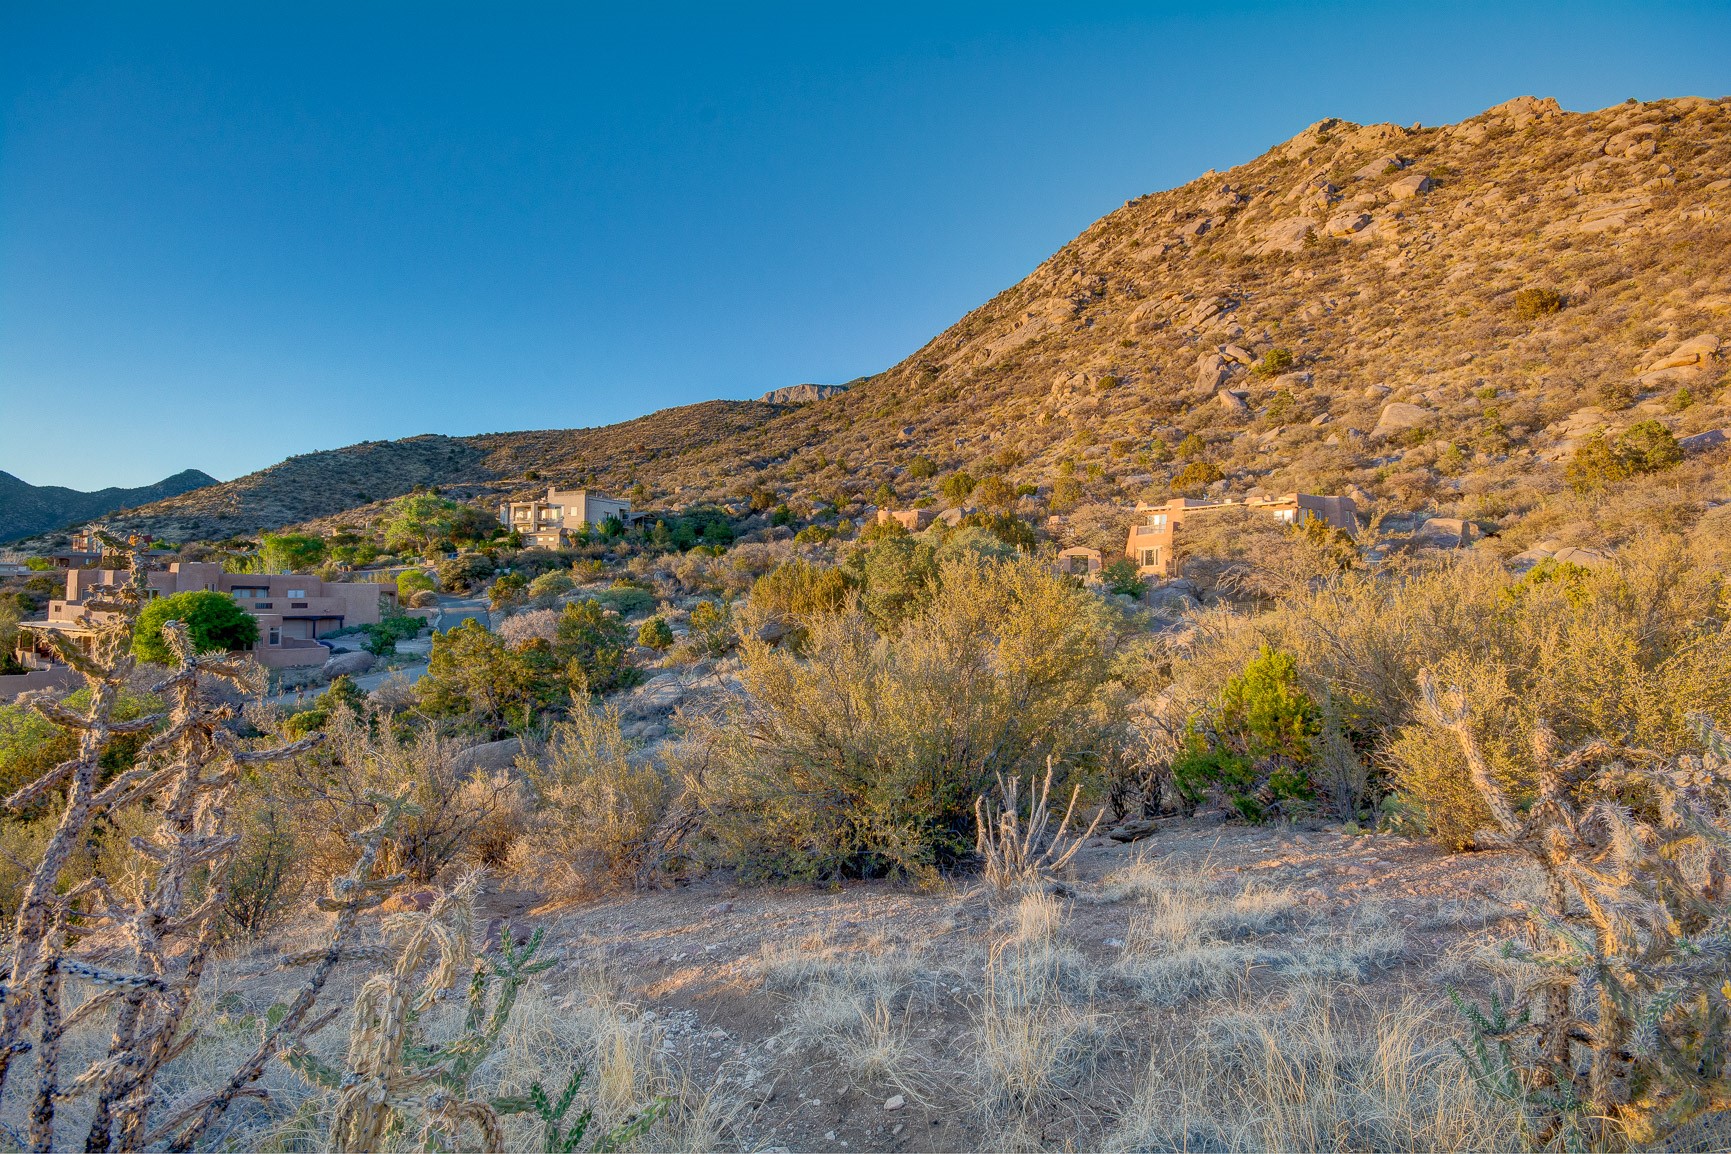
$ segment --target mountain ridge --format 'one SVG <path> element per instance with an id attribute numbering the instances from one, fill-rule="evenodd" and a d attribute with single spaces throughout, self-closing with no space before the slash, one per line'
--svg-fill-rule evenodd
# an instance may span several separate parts
<path id="1" fill-rule="evenodd" d="M 378 468 L 389 452 L 353 445 L 337 474 L 378 482 L 324 491 L 307 455 L 227 484 L 129 512 L 125 523 L 185 535 L 223 535 L 334 515 L 427 483 L 484 500 L 549 484 L 647 485 L 657 503 L 686 504 L 767 488 L 806 507 L 857 510 L 882 485 L 902 501 L 936 496 L 931 470 L 909 471 L 914 458 L 1037 488 L 1039 509 L 1201 490 L 1298 489 L 1355 493 L 1365 505 L 1416 508 L 1513 524 L 1541 497 L 1563 490 L 1562 461 L 1582 436 L 1652 418 L 1682 437 L 1731 423 L 1720 396 L 1718 344 L 1678 371 L 1653 369 L 1689 341 L 1731 337 L 1731 103 L 1689 96 L 1572 114 L 1550 100 L 1523 96 L 1453 125 L 1426 128 L 1323 120 L 1244 165 L 1132 199 L 895 365 L 823 400 L 795 405 L 710 401 L 597 428 L 490 434 L 397 450 L 414 468 Z"/>
<path id="2" fill-rule="evenodd" d="M 123 509 L 175 496 L 204 487 L 220 484 L 217 479 L 196 469 L 186 469 L 151 485 L 135 487 L 113 487 L 87 492 L 60 486 L 34 486 L 9 473 L 0 470 L 0 542 L 7 542 L 58 529 Z"/>

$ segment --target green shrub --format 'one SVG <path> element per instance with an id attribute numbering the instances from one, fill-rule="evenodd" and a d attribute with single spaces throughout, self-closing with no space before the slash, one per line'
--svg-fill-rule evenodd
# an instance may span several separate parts
<path id="1" fill-rule="evenodd" d="M 403 614 L 394 614 L 385 617 L 379 622 L 362 627 L 367 637 L 362 646 L 376 656 L 387 656 L 394 653 L 398 642 L 415 638 L 426 625 L 421 618 Z"/>
<path id="2" fill-rule="evenodd" d="M 1289 349 L 1278 347 L 1269 350 L 1252 369 L 1257 376 L 1266 378 L 1278 376 L 1291 370 L 1296 362 L 1295 356 Z"/>
<path id="3" fill-rule="evenodd" d="M 1032 526 L 1014 514 L 1003 512 L 995 513 L 977 512 L 968 515 L 961 519 L 958 527 L 983 529 L 1004 545 L 1014 549 L 1032 549 L 1038 544 L 1038 538 Z"/>
<path id="4" fill-rule="evenodd" d="M 965 471 L 958 471 L 945 477 L 939 487 L 942 495 L 951 505 L 958 506 L 964 503 L 973 491 L 977 483 L 975 478 Z"/>
<path id="5" fill-rule="evenodd" d="M 934 462 L 928 457 L 920 455 L 914 457 L 907 466 L 907 475 L 914 480 L 924 480 L 936 476 L 938 470 Z"/>
<path id="6" fill-rule="evenodd" d="M 1146 590 L 1146 582 L 1139 573 L 1137 564 L 1131 558 L 1121 556 L 1105 564 L 1100 571 L 1100 578 L 1105 587 L 1112 593 L 1139 597 Z"/>
<path id="7" fill-rule="evenodd" d="M 495 610 L 508 608 L 521 603 L 525 598 L 529 580 L 520 573 L 504 573 L 496 578 L 490 587 L 488 596 L 490 606 Z"/>
<path id="8" fill-rule="evenodd" d="M 450 593 L 470 594 L 477 585 L 495 572 L 497 567 L 491 559 L 484 554 L 467 553 L 440 562 L 436 568 L 439 587 Z"/>
<path id="9" fill-rule="evenodd" d="M 1618 436 L 1595 435 L 1577 447 L 1565 469 L 1565 478 L 1577 492 L 1585 493 L 1631 477 L 1664 471 L 1681 462 L 1683 453 L 1674 436 L 1657 420 L 1646 420 L 1636 424 Z"/>
<path id="10" fill-rule="evenodd" d="M 1283 801 L 1310 798 L 1314 792 L 1308 773 L 1314 740 L 1322 733 L 1320 709 L 1299 684 L 1294 658 L 1264 646 L 1239 676 L 1228 681 L 1210 712 L 1192 721 L 1182 753 L 1172 764 L 1173 779 L 1180 793 L 1192 804 L 1202 800 L 1210 789 L 1218 789 L 1243 817 L 1261 821 L 1270 807 Z"/>
<path id="11" fill-rule="evenodd" d="M 538 603 L 549 604 L 561 594 L 568 592 L 574 588 L 575 584 L 569 572 L 564 570 L 554 570 L 535 577 L 526 588 L 527 597 Z"/>
<path id="12" fill-rule="evenodd" d="M 166 622 L 178 620 L 187 626 L 190 639 L 197 652 L 220 652 L 246 649 L 257 642 L 259 635 L 257 619 L 245 611 L 227 594 L 211 591 L 189 591 L 151 600 L 140 612 L 133 640 L 133 652 L 140 660 L 164 666 L 174 666 L 179 662 L 163 639 L 162 630 Z"/>
<path id="13" fill-rule="evenodd" d="M 712 656 L 718 656 L 727 652 L 734 646 L 735 642 L 731 607 L 724 602 L 710 601 L 701 601 L 691 609 L 688 622 L 689 634 L 692 645 L 698 652 Z"/>
<path id="14" fill-rule="evenodd" d="M 998 510 L 1006 510 L 1015 504 L 1017 493 L 1015 487 L 998 475 L 984 477 L 974 488 L 972 494 L 975 504 L 987 509 Z"/>
<path id="15" fill-rule="evenodd" d="M 665 651 L 674 644 L 674 636 L 669 625 L 661 616 L 657 615 L 645 620 L 639 628 L 637 635 L 637 645 L 660 652 Z"/>
<path id="16" fill-rule="evenodd" d="M 399 573 L 396 579 L 396 584 L 400 602 L 407 604 L 416 592 L 437 590 L 437 584 L 433 576 L 424 571 L 411 569 Z"/>
<path id="17" fill-rule="evenodd" d="M 1218 465 L 1208 460 L 1198 459 L 1189 461 L 1172 479 L 1172 488 L 1181 494 L 1195 496 L 1208 486 L 1224 478 L 1224 474 Z"/>
<path id="18" fill-rule="evenodd" d="M 656 603 L 653 591 L 617 579 L 608 589 L 589 595 L 604 607 L 612 609 L 622 616 L 629 616 L 652 609 Z"/>

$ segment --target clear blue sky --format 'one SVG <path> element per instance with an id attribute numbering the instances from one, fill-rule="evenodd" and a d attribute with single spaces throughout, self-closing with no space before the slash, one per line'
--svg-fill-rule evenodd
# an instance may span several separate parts
<path id="1" fill-rule="evenodd" d="M 748 397 L 784 383 L 843 381 L 891 365 L 1126 199 L 1249 159 L 1321 117 L 1443 124 L 1520 94 L 1552 95 L 1576 111 L 1629 98 L 1731 92 L 1731 4 L 1548 3 L 1129 5 L 645 5 L 373 3 L 6 3 L 0 6 L 0 468 L 39 484 L 143 484 L 190 466 L 226 479 L 300 452 L 401 435 L 594 425 L 709 397 Z"/>

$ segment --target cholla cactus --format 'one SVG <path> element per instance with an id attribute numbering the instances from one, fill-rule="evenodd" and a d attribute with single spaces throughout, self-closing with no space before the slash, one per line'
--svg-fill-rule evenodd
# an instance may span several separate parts
<path id="1" fill-rule="evenodd" d="M 985 794 L 976 797 L 976 851 L 983 858 L 985 880 L 997 890 L 1039 885 L 1066 865 L 1100 824 L 1105 811 L 1096 814 L 1088 829 L 1077 837 L 1067 832 L 1078 799 L 1080 786 L 1074 787 L 1068 806 L 1056 830 L 1047 836 L 1051 816 L 1049 793 L 1054 772 L 1053 761 L 1049 756 L 1045 775 L 1036 793 L 1030 780 L 1029 814 L 1025 822 L 1020 815 L 1020 779 L 1014 776 L 1006 781 L 1000 774 L 997 780 L 998 803 L 992 803 Z"/>
<path id="2" fill-rule="evenodd" d="M 1704 716 L 1691 717 L 1706 754 L 1674 758 L 1598 740 L 1560 757 L 1555 734 L 1542 724 L 1535 735 L 1538 795 L 1526 813 L 1520 815 L 1492 775 L 1472 732 L 1461 692 L 1440 691 L 1427 675 L 1420 680 L 1428 720 L 1455 735 L 1497 827 L 1478 836 L 1481 844 L 1517 849 L 1535 861 L 1546 877 L 1547 909 L 1531 909 L 1524 941 L 1505 946 L 1505 955 L 1525 965 L 1528 976 L 1512 1005 L 1481 1009 L 1456 1000 L 1474 1024 L 1474 1047 L 1462 1054 L 1483 1086 L 1524 1106 L 1539 1142 L 1569 1137 L 1652 1145 L 1695 1118 L 1731 1108 L 1731 903 L 1731 753 L 1724 735 Z"/>
<path id="3" fill-rule="evenodd" d="M 333 1069 L 299 1046 L 290 1059 L 307 1080 L 337 1092 L 329 1143 L 335 1151 L 374 1151 L 411 1125 L 418 1125 L 418 1144 L 425 1150 L 502 1149 L 503 1134 L 495 1104 L 471 1095 L 470 1080 L 475 1069 L 494 1047 L 509 1018 L 521 985 L 553 963 L 534 960 L 542 939 L 539 930 L 520 948 L 505 933 L 497 956 L 475 958 L 473 951 L 474 903 L 482 875 L 472 871 L 424 911 L 393 914 L 384 927 L 398 950 L 390 968 L 367 979 L 356 998 L 344 1069 Z M 469 971 L 466 1014 L 461 1033 L 449 1043 L 429 1044 L 422 1037 L 421 1016 L 440 996 L 458 985 L 465 970 Z M 466 1125 L 478 1136 L 474 1142 L 462 1136 Z"/>

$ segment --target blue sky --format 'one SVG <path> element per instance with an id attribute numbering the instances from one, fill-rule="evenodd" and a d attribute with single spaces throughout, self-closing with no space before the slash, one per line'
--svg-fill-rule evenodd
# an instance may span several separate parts
<path id="1" fill-rule="evenodd" d="M 1322 117 L 1444 124 L 1520 94 L 1552 95 L 1576 111 L 1635 97 L 1731 93 L 1731 4 L 1355 4 L 745 5 L 32 3 L 0 5 L 0 467 L 36 484 L 139 485 L 191 466 L 227 479 L 296 453 L 400 435 L 596 425 L 710 397 L 749 397 L 785 383 L 844 381 L 891 365 L 1126 199 L 1249 159 Z"/>

